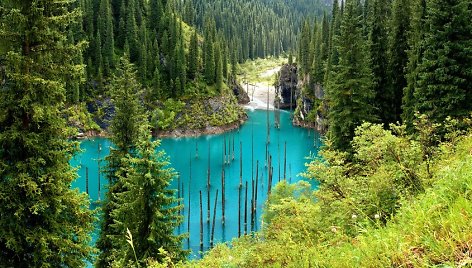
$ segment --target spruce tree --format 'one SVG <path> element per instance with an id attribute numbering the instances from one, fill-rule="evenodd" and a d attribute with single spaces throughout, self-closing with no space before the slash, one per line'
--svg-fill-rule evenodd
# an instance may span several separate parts
<path id="1" fill-rule="evenodd" d="M 121 249 L 114 262 L 124 266 L 135 262 L 135 254 L 141 265 L 145 265 L 148 258 L 161 262 L 165 256 L 159 253 L 161 248 L 170 254 L 172 261 L 176 262 L 185 259 L 187 252 L 182 249 L 181 241 L 185 235 L 174 235 L 174 230 L 182 223 L 182 216 L 179 215 L 179 210 L 183 208 L 176 205 L 175 191 L 168 188 L 176 174 L 173 170 L 167 167 L 169 163 L 163 151 L 156 153 L 160 141 L 151 141 L 150 127 L 146 122 L 141 128 L 141 132 L 136 149 L 136 154 L 133 158 L 128 154 L 122 161 L 123 165 L 122 169 L 127 171 L 119 173 L 119 179 L 123 184 L 123 192 L 117 194 L 116 202 L 117 208 L 112 212 L 112 216 L 115 220 L 112 226 L 117 234 L 124 234 L 116 241 Z M 134 244 L 134 249 L 131 248 L 123 236 L 128 230 L 132 233 Z"/>
<path id="2" fill-rule="evenodd" d="M 418 78 L 418 66 L 423 56 L 424 48 L 422 45 L 422 41 L 424 38 L 426 30 L 426 0 L 415 0 L 414 4 L 411 7 L 411 16 L 410 31 L 408 35 L 408 42 L 409 50 L 407 51 L 408 57 L 408 62 L 406 68 L 406 80 L 407 84 L 404 89 L 402 101 L 402 113 L 401 117 L 408 130 L 410 133 L 414 131 L 415 107 L 416 100 L 414 98 L 414 92 Z"/>
<path id="3" fill-rule="evenodd" d="M 215 65 L 214 48 L 213 43 L 209 40 L 205 39 L 205 59 L 204 64 L 205 68 L 204 69 L 205 79 L 208 84 L 211 85 L 215 83 Z"/>
<path id="4" fill-rule="evenodd" d="M 113 67 L 114 53 L 114 34 L 112 13 L 110 1 L 108 0 L 104 0 L 100 2 L 98 21 L 97 19 L 98 28 L 101 34 L 101 55 L 105 64 L 103 65 L 104 69 L 104 73 L 107 77 L 110 73 L 110 69 Z"/>
<path id="5" fill-rule="evenodd" d="M 139 53 L 138 32 L 138 28 L 135 16 L 135 0 L 129 0 L 128 3 L 126 17 L 126 41 L 128 42 L 130 53 L 129 55 L 131 62 L 136 62 L 139 58 Z"/>
<path id="6" fill-rule="evenodd" d="M 333 67 L 333 73 L 328 85 L 328 99 L 330 108 L 329 117 L 329 137 L 332 141 L 335 149 L 344 150 L 350 150 L 350 143 L 354 135 L 354 129 L 364 121 L 375 121 L 374 109 L 372 105 L 374 96 L 372 88 L 372 75 L 368 63 L 368 56 L 365 49 L 366 45 L 362 35 L 362 17 L 359 11 L 359 3 L 355 0 L 347 0 L 344 12 L 339 36 L 336 41 L 340 57 L 339 64 Z"/>
<path id="7" fill-rule="evenodd" d="M 78 177 L 76 171 L 71 167 L 69 162 L 79 146 L 69 141 L 69 137 L 74 134 L 67 126 L 61 113 L 65 99 L 65 82 L 70 79 L 78 79 L 82 74 L 83 66 L 74 64 L 74 60 L 83 51 L 83 43 L 74 44 L 67 39 L 67 29 L 80 20 L 80 13 L 73 8 L 72 1 L 2 1 L 0 5 L 0 46 L 5 53 L 2 60 L 6 75 L 4 83 L 0 83 L 0 179 L 0 262 L 3 267 L 85 267 L 85 261 L 91 257 L 90 234 L 93 229 L 94 214 L 88 209 L 89 203 L 85 194 L 79 194 L 78 189 L 70 189 L 71 183 Z"/>
<path id="8" fill-rule="evenodd" d="M 394 117 L 392 117 L 393 122 L 392 123 L 401 121 L 403 89 L 407 86 L 406 75 L 406 68 L 408 61 L 408 57 L 407 52 L 409 48 L 408 41 L 408 33 L 410 29 L 410 1 L 406 0 L 393 0 L 392 17 L 390 21 L 390 33 L 388 55 L 389 56 L 388 63 L 389 63 L 388 70 L 389 86 L 393 95 L 393 111 Z"/>
<path id="9" fill-rule="evenodd" d="M 196 75 L 198 71 L 199 48 L 198 43 L 198 36 L 196 31 L 194 31 L 191 38 L 188 57 L 188 78 L 192 80 L 196 78 Z"/>
<path id="10" fill-rule="evenodd" d="M 416 101 L 415 110 L 427 115 L 430 120 L 437 123 L 442 123 L 448 116 L 459 118 L 470 115 L 472 108 L 472 92 L 470 84 L 472 80 L 472 55 L 470 51 L 472 44 L 472 25 L 469 20 L 472 16 L 472 9 L 468 0 L 456 0 L 448 1 L 432 0 L 427 3 L 427 18 L 426 22 L 428 26 L 423 43 L 425 49 L 423 57 L 418 67 L 419 72 L 414 95 Z"/>
<path id="11" fill-rule="evenodd" d="M 226 44 L 224 44 L 225 42 L 224 40 L 222 43 L 222 73 L 224 78 L 227 79 L 228 75 L 228 49 Z"/>
<path id="12" fill-rule="evenodd" d="M 376 95 L 375 98 L 375 104 L 378 108 L 380 120 L 387 125 L 395 122 L 396 116 L 394 107 L 395 97 L 391 87 L 388 86 L 388 78 L 387 74 L 388 62 L 387 52 L 388 48 L 387 22 L 389 11 L 389 0 L 373 0 L 371 9 L 368 30 L 369 28 L 368 38 L 370 61 L 369 63 L 371 67 L 373 75 L 373 89 Z"/>
<path id="13" fill-rule="evenodd" d="M 321 30 L 317 30 L 319 31 L 316 31 L 316 36 L 314 42 L 315 42 L 313 55 L 314 55 L 312 64 L 310 82 L 313 84 L 321 84 L 323 81 L 324 71 L 324 67 L 323 69 L 324 62 L 322 58 L 322 42 L 323 42 L 322 38 L 322 34 Z"/>
<path id="14" fill-rule="evenodd" d="M 184 48 L 183 37 L 181 37 L 175 49 L 175 58 L 176 64 L 175 68 L 176 75 L 176 79 L 178 79 L 180 84 L 177 87 L 177 89 L 178 95 L 182 96 L 185 92 L 186 78 L 187 77 L 186 72 L 187 67 L 186 62 L 186 57 Z"/>
<path id="15" fill-rule="evenodd" d="M 120 233 L 111 226 L 117 219 L 114 218 L 112 212 L 118 207 L 116 198 L 117 194 L 123 191 L 123 183 L 120 178 L 126 170 L 127 158 L 136 154 L 136 147 L 139 137 L 139 128 L 145 121 L 143 114 L 142 107 L 139 100 L 141 87 L 137 79 L 133 65 L 129 63 L 127 55 L 121 58 L 120 63 L 117 69 L 117 74 L 113 76 L 109 88 L 115 108 L 115 114 L 110 124 L 111 140 L 114 145 L 106 159 L 107 163 L 105 170 L 106 177 L 108 181 L 108 191 L 102 208 L 103 214 L 99 240 L 97 242 L 97 247 L 100 251 L 95 267 L 109 267 L 113 261 L 120 253 L 120 242 L 124 237 L 125 233 Z"/>
<path id="16" fill-rule="evenodd" d="M 324 84 L 327 85 L 331 75 L 332 66 L 337 65 L 338 63 L 339 57 L 337 49 L 337 44 L 335 43 L 338 37 L 340 31 L 341 19 L 341 15 L 338 4 L 338 0 L 334 0 L 333 5 L 331 17 L 331 23 L 329 33 L 329 38 L 328 53 L 325 73 L 324 78 Z"/>
<path id="17" fill-rule="evenodd" d="M 221 92 L 223 88 L 223 64 L 221 50 L 219 43 L 215 43 L 215 77 L 216 87 L 219 92 Z"/>
<path id="18" fill-rule="evenodd" d="M 313 60 L 310 56 L 310 47 L 311 35 L 310 26 L 308 22 L 309 21 L 306 21 L 303 26 L 301 34 L 299 51 L 299 55 L 297 61 L 299 62 L 302 75 L 303 74 L 308 74 L 311 68 L 311 67 Z"/>

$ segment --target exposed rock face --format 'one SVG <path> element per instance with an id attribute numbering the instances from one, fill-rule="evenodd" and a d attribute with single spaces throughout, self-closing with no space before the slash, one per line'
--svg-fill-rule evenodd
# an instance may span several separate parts
<path id="1" fill-rule="evenodd" d="M 276 98 L 275 104 L 276 108 L 278 104 L 276 102 L 280 100 L 280 109 L 286 109 L 290 108 L 291 98 L 292 96 L 292 107 L 295 111 L 293 119 L 293 124 L 298 126 L 317 129 L 316 130 L 321 133 L 326 133 L 327 127 L 325 116 L 327 109 L 324 99 L 324 88 L 319 84 L 310 83 L 310 76 L 306 75 L 299 79 L 296 65 L 285 64 L 280 70 L 276 92 L 280 98 Z"/>
<path id="2" fill-rule="evenodd" d="M 282 67 L 279 73 L 278 83 L 276 87 L 276 93 L 280 98 L 280 109 L 289 109 L 291 102 L 295 109 L 296 101 L 296 96 L 298 80 L 297 69 L 297 65 L 295 64 L 290 65 L 285 63 Z M 291 100 L 292 97 L 292 101 Z"/>
<path id="3" fill-rule="evenodd" d="M 101 129 L 105 130 L 108 129 L 110 123 L 115 114 L 115 108 L 110 98 L 105 98 L 107 99 L 101 100 L 98 99 L 91 102 L 87 103 L 87 108 L 88 112 L 95 115 L 94 121 L 99 125 Z"/>
<path id="4" fill-rule="evenodd" d="M 244 91 L 243 87 L 238 83 L 234 77 L 231 77 L 228 82 L 228 86 L 232 89 L 233 93 L 236 97 L 238 101 L 239 104 L 246 104 L 250 102 L 250 99 L 246 91 Z"/>

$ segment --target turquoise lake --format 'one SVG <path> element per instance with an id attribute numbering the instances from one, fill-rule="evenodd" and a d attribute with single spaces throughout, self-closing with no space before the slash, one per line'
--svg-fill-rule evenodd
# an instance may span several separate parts
<path id="1" fill-rule="evenodd" d="M 244 234 L 244 216 L 245 186 L 248 182 L 247 221 L 247 232 L 260 230 L 263 204 L 267 198 L 268 184 L 268 169 L 266 165 L 267 123 L 267 111 L 257 110 L 248 110 L 248 120 L 239 129 L 219 135 L 213 135 L 190 138 L 163 138 L 159 150 L 164 150 L 170 159 L 171 165 L 180 176 L 174 179 L 171 188 L 180 189 L 178 196 L 183 198 L 184 208 L 182 212 L 185 220 L 175 233 L 189 233 L 189 239 L 183 240 L 183 247 L 191 249 L 191 258 L 198 258 L 200 254 L 200 215 L 199 192 L 202 191 L 203 211 L 203 252 L 210 248 L 210 235 L 213 216 L 215 194 L 218 188 L 218 198 L 214 239 L 214 243 L 229 241 L 238 236 L 238 214 L 241 217 L 241 234 Z M 302 179 L 299 174 L 306 169 L 305 164 L 310 161 L 307 157 L 316 155 L 321 145 L 320 135 L 315 131 L 292 126 L 289 112 L 280 111 L 280 129 L 274 126 L 274 111 L 269 111 L 270 136 L 267 153 L 272 157 L 273 176 L 272 185 L 284 179 L 284 147 L 286 142 L 286 179 L 292 183 Z M 73 187 L 78 187 L 81 191 L 86 192 L 86 174 L 88 169 L 88 192 L 92 203 L 105 198 L 107 180 L 98 173 L 99 168 L 104 166 L 104 158 L 108 155 L 111 142 L 103 137 L 81 141 L 82 152 L 74 157 L 72 164 L 78 168 L 79 178 L 73 183 Z M 256 212 L 254 224 L 251 226 L 251 212 L 252 180 L 256 181 L 257 160 L 259 162 Z M 222 169 L 225 173 L 225 220 L 223 225 L 222 216 Z M 208 162 L 210 166 L 210 221 L 208 221 L 208 201 L 207 180 Z M 240 155 L 242 155 L 242 182 L 243 186 L 240 191 Z M 239 200 L 241 200 L 241 212 L 238 213 Z M 190 209 L 190 224 L 188 224 L 188 215 Z M 224 158 L 225 146 L 227 156 Z M 242 143 L 242 154 L 240 148 Z"/>

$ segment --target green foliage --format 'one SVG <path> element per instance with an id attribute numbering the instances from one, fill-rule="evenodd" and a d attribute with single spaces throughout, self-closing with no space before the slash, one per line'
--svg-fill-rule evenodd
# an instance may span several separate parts
<path id="1" fill-rule="evenodd" d="M 110 212 L 114 221 L 111 226 L 117 235 L 113 238 L 114 246 L 117 250 L 111 265 L 118 267 L 137 260 L 139 264 L 143 265 L 150 259 L 162 262 L 163 258 L 159 252 L 163 249 L 171 254 L 171 260 L 175 262 L 185 259 L 187 252 L 182 249 L 181 242 L 183 235 L 173 235 L 174 229 L 182 222 L 182 217 L 177 213 L 183 208 L 174 205 L 177 201 L 174 196 L 175 190 L 168 189 L 170 183 L 176 174 L 173 170 L 167 167 L 169 163 L 163 151 L 155 153 L 160 141 L 151 141 L 150 128 L 145 123 L 141 128 L 141 136 L 137 146 L 135 156 L 127 155 L 122 160 L 122 172 L 117 173 L 118 179 L 122 185 L 122 191 L 116 194 L 116 209 Z M 131 249 L 127 240 L 123 239 L 125 233 L 134 234 L 134 238 Z"/>
<path id="2" fill-rule="evenodd" d="M 368 62 L 368 58 L 365 52 L 365 42 L 362 36 L 362 28 L 359 11 L 359 4 L 354 1 L 348 1 L 342 19 L 340 34 L 336 39 L 337 49 L 340 55 L 339 64 L 333 66 L 331 78 L 328 82 L 326 96 L 330 107 L 329 116 L 329 136 L 333 143 L 334 148 L 344 150 L 350 150 L 350 142 L 354 135 L 354 129 L 364 121 L 372 122 L 376 120 L 373 104 L 375 93 L 372 87 L 372 74 Z"/>
<path id="3" fill-rule="evenodd" d="M 78 149 L 78 144 L 70 142 L 68 138 L 73 132 L 66 124 L 61 112 L 66 98 L 66 83 L 73 84 L 79 81 L 85 66 L 75 63 L 84 46 L 83 42 L 76 43 L 67 37 L 67 29 L 77 24 L 81 13 L 72 5 L 74 1 L 2 1 L 0 5 L 0 31 L 1 63 L 5 75 L 0 83 L 0 196 L 0 262 L 3 267 L 84 267 L 86 260 L 90 260 L 93 250 L 90 244 L 94 218 L 86 195 L 70 188 L 71 183 L 77 178 L 76 170 L 71 167 L 69 162 Z"/>
<path id="4" fill-rule="evenodd" d="M 110 83 L 110 90 L 112 94 L 116 112 L 110 126 L 114 147 L 107 158 L 107 165 L 105 171 L 109 183 L 106 201 L 103 206 L 104 211 L 100 236 L 97 246 L 101 251 L 96 264 L 97 267 L 121 267 L 131 265 L 137 261 L 137 265 L 144 265 L 149 260 L 162 260 L 158 250 L 162 248 L 171 254 L 173 261 L 181 260 L 185 258 L 186 253 L 181 247 L 182 236 L 173 235 L 174 228 L 180 224 L 181 219 L 177 212 L 182 208 L 173 206 L 176 201 L 174 195 L 174 190 L 167 189 L 175 175 L 173 170 L 167 168 L 168 163 L 163 152 L 155 153 L 159 142 L 151 142 L 150 126 L 147 122 L 147 115 L 144 111 L 140 99 L 142 87 L 138 81 L 133 66 L 124 55 L 118 68 L 118 73 Z M 166 101 L 171 108 L 181 109 L 180 102 Z M 131 248 L 124 236 L 128 230 L 129 239 L 134 235 Z"/>
<path id="5" fill-rule="evenodd" d="M 413 133 L 413 122 L 415 118 L 415 110 L 416 100 L 414 97 L 414 93 L 416 86 L 416 82 L 418 78 L 418 66 L 421 59 L 423 57 L 424 49 L 421 44 L 424 38 L 424 34 L 426 13 L 426 0 L 414 0 L 416 1 L 414 5 L 412 5 L 411 18 L 411 28 L 408 40 L 409 50 L 407 51 L 408 57 L 408 62 L 406 67 L 407 75 L 406 73 L 407 85 L 404 89 L 402 100 L 402 121 L 406 124 L 409 131 Z"/>
<path id="6" fill-rule="evenodd" d="M 111 139 L 118 150 L 127 151 L 132 150 L 138 139 L 139 133 L 139 127 L 144 118 L 144 112 L 140 102 L 140 98 L 142 91 L 142 87 L 137 78 L 136 71 L 125 55 L 121 58 L 116 75 L 114 75 L 109 87 L 109 88 L 115 108 L 115 115 L 110 126 L 110 131 L 113 135 Z"/>
<path id="7" fill-rule="evenodd" d="M 469 1 L 460 0 L 446 2 L 435 0 L 427 2 L 427 16 L 426 22 L 428 26 L 425 33 L 425 39 L 421 42 L 424 49 L 424 55 L 418 66 L 418 78 L 413 95 L 416 101 L 415 110 L 425 114 L 434 122 L 441 123 L 447 116 L 462 118 L 469 115 L 472 108 L 472 94 L 470 88 L 470 81 L 472 81 L 472 57 L 470 50 L 472 43 L 472 27 L 469 22 L 472 15 Z"/>
<path id="8" fill-rule="evenodd" d="M 219 92 L 221 92 L 223 88 L 223 77 L 224 79 L 223 72 L 223 63 L 221 47 L 220 48 L 219 44 L 215 44 L 215 77 L 216 87 Z"/>
<path id="9" fill-rule="evenodd" d="M 93 119 L 93 116 L 87 111 L 85 103 L 80 103 L 82 104 L 73 105 L 65 109 L 64 114 L 67 119 L 68 125 L 72 126 L 76 128 L 81 132 L 94 131 L 101 131 L 100 127 L 97 125 Z"/>
<path id="10" fill-rule="evenodd" d="M 395 116 L 393 123 L 400 122 L 402 113 L 402 100 L 404 89 L 407 85 L 407 79 L 406 81 L 408 58 L 407 52 L 409 48 L 408 41 L 408 33 L 411 28 L 411 12 L 410 1 L 400 0 L 395 0 L 392 4 L 392 13 L 390 21 L 390 25 L 391 33 L 388 42 L 388 73 L 389 85 L 393 94 L 393 99 L 390 101 L 393 108 L 392 112 Z"/>
<path id="11" fill-rule="evenodd" d="M 217 22 L 215 30 L 221 35 L 228 45 L 228 51 L 234 51 L 237 57 L 237 62 L 242 63 L 248 59 L 252 60 L 269 56 L 277 57 L 288 51 L 294 51 L 298 48 L 296 38 L 299 34 L 299 28 L 306 19 L 312 21 L 314 17 L 322 17 L 325 10 L 330 7 L 332 1 L 320 0 L 302 0 L 298 1 L 270 0 L 251 1 L 245 0 L 210 0 L 191 0 L 177 3 L 177 7 L 183 18 L 192 17 L 185 21 L 204 31 L 207 17 L 211 17 Z"/>
<path id="12" fill-rule="evenodd" d="M 299 48 L 297 60 L 299 64 L 301 72 L 301 73 L 306 74 L 310 73 L 312 62 L 313 62 L 311 58 L 310 49 L 310 42 L 312 38 L 312 34 L 310 29 L 310 25 L 307 20 L 303 25 L 300 37 Z"/>
<path id="13" fill-rule="evenodd" d="M 172 127 L 175 120 L 176 115 L 180 114 L 184 107 L 185 107 L 185 103 L 177 100 L 172 99 L 168 99 L 163 103 L 163 107 L 155 109 L 151 119 L 152 124 L 156 129 L 161 130 L 167 130 Z"/>
<path id="14" fill-rule="evenodd" d="M 386 125 L 396 122 L 399 116 L 396 112 L 394 105 L 396 96 L 392 90 L 388 83 L 387 67 L 389 62 L 387 53 L 388 45 L 387 24 L 389 16 L 390 10 L 389 0 L 373 0 L 370 4 L 370 10 L 365 11 L 369 13 L 368 18 L 367 29 L 369 30 L 368 35 L 369 64 L 372 71 L 372 89 L 375 95 L 374 102 L 378 112 L 380 120 Z"/>
<path id="15" fill-rule="evenodd" d="M 120 208 L 117 202 L 117 194 L 123 191 L 123 183 L 121 179 L 124 175 L 129 167 L 129 163 L 126 161 L 127 155 L 135 155 L 137 146 L 140 136 L 140 128 L 146 120 L 143 109 L 139 101 L 140 92 L 142 85 L 137 81 L 136 72 L 126 55 L 121 58 L 117 75 L 114 75 L 109 87 L 112 95 L 112 100 L 115 107 L 115 115 L 111 121 L 110 130 L 112 135 L 111 139 L 114 145 L 106 159 L 107 163 L 105 170 L 106 177 L 108 180 L 108 190 L 106 195 L 106 199 L 102 207 L 103 214 L 99 240 L 97 242 L 97 248 L 101 250 L 96 263 L 96 267 L 109 267 L 113 262 L 120 250 L 117 237 L 123 234 L 111 226 L 116 219 L 113 214 L 114 209 Z"/>
<path id="16" fill-rule="evenodd" d="M 308 165 L 307 177 L 320 180 L 320 188 L 313 193 L 307 185 L 289 185 L 283 182 L 276 186 L 266 206 L 263 232 L 233 240 L 230 246 L 219 245 L 213 249 L 201 260 L 188 263 L 187 267 L 409 267 L 455 266 L 464 268 L 471 263 L 469 251 L 472 231 L 468 220 L 472 215 L 471 195 L 472 175 L 472 135 L 450 132 L 455 138 L 438 146 L 433 146 L 428 150 L 436 152 L 430 158 L 431 170 L 427 173 L 427 162 L 424 158 L 422 141 L 414 139 L 407 135 L 404 126 L 391 126 L 391 130 L 384 130 L 381 125 L 366 124 L 357 129 L 353 144 L 356 152 L 354 161 L 346 162 L 346 153 L 332 150 L 329 140 L 322 153 L 322 159 L 317 159 Z"/>
<path id="17" fill-rule="evenodd" d="M 199 69 L 199 61 L 198 63 L 199 55 L 199 51 L 198 36 L 196 31 L 193 32 L 190 43 L 188 59 L 188 78 L 192 80 L 196 78 L 197 72 Z"/>
<path id="18" fill-rule="evenodd" d="M 248 81 L 251 83 L 273 83 L 275 76 L 276 72 L 273 70 L 279 70 L 280 66 L 288 62 L 288 58 L 283 56 L 279 57 L 272 57 L 264 59 L 257 59 L 253 61 L 247 61 L 239 65 L 240 66 L 238 74 L 239 81 Z"/>

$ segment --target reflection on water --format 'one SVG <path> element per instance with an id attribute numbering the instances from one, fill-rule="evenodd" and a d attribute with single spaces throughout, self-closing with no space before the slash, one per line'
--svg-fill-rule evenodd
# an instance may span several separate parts
<path id="1" fill-rule="evenodd" d="M 290 122 L 290 113 L 281 112 L 281 125 L 279 129 L 274 128 L 274 112 L 269 112 L 270 136 L 266 155 L 267 133 L 267 111 L 248 111 L 249 119 L 240 129 L 228 133 L 194 138 L 163 139 L 159 150 L 165 150 L 170 159 L 171 165 L 180 175 L 172 182 L 172 187 L 180 190 L 178 196 L 183 198 L 184 209 L 182 213 L 184 221 L 175 233 L 189 232 L 189 239 L 184 241 L 183 246 L 192 250 L 191 258 L 198 257 L 200 249 L 200 215 L 199 192 L 202 191 L 203 225 L 203 250 L 210 248 L 210 235 L 216 190 L 218 190 L 218 198 L 214 239 L 215 243 L 229 241 L 238 236 L 239 232 L 242 234 L 260 229 L 263 204 L 267 198 L 269 179 L 268 166 L 271 158 L 272 185 L 285 178 L 291 182 L 300 181 L 299 173 L 304 171 L 307 156 L 316 154 L 321 144 L 318 133 L 311 130 L 293 127 Z M 80 146 L 84 151 L 73 159 L 72 164 L 78 167 L 79 178 L 74 182 L 73 187 L 77 187 L 82 191 L 87 191 L 93 203 L 104 198 L 107 183 L 103 176 L 98 174 L 99 166 L 104 167 L 104 157 L 109 154 L 110 140 L 97 138 L 83 141 Z M 224 210 L 222 199 L 222 175 L 224 169 Z M 251 224 L 251 208 L 254 201 L 256 207 Z M 244 210 L 246 191 L 248 197 L 247 204 L 247 217 Z M 210 191 L 207 190 L 208 170 L 210 170 Z M 242 210 L 238 210 L 240 201 Z M 88 190 L 86 181 L 88 176 Z M 240 215 L 240 224 L 237 222 Z"/>

